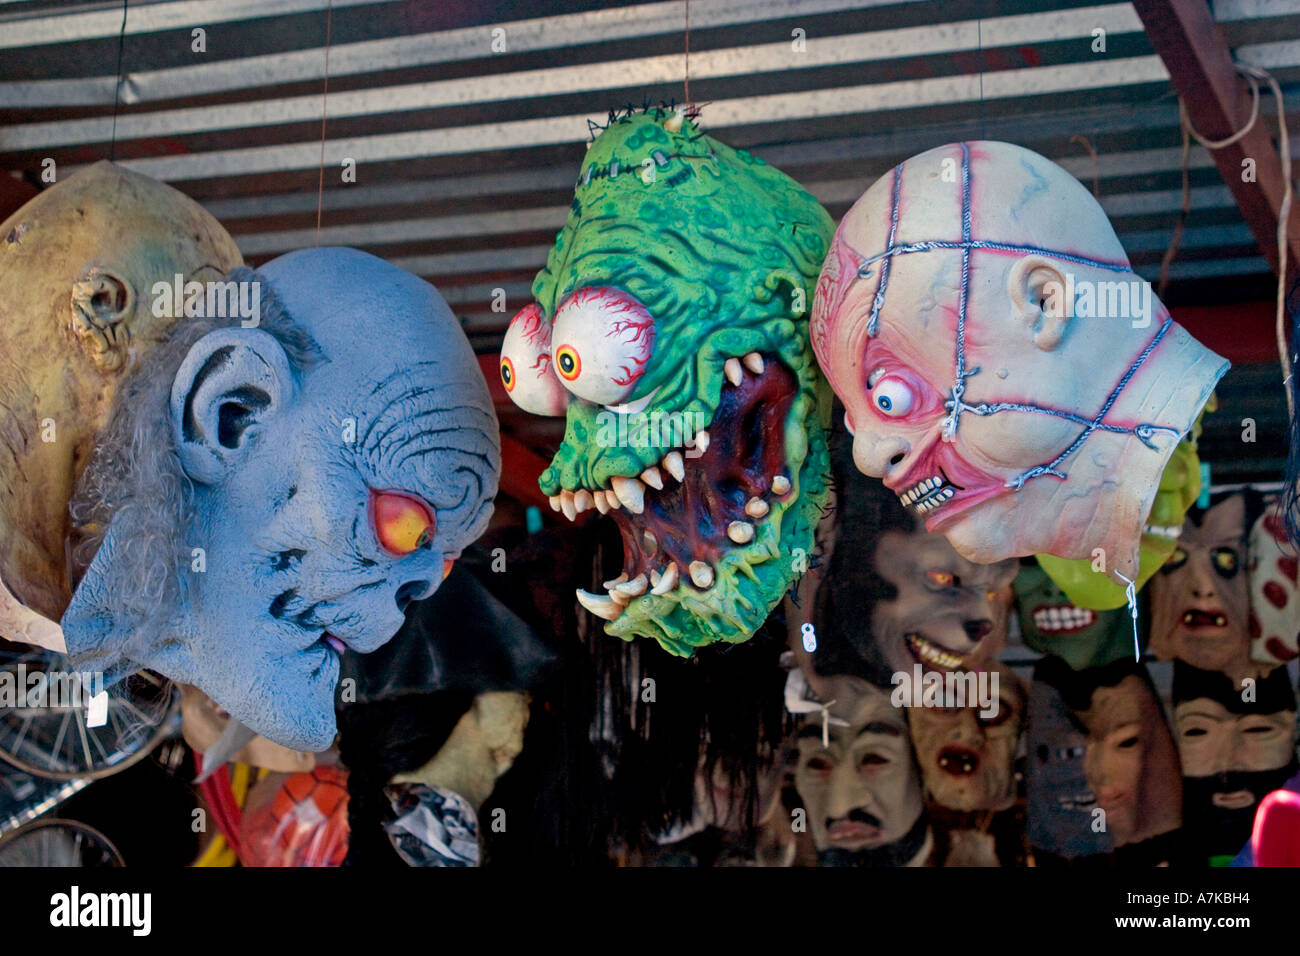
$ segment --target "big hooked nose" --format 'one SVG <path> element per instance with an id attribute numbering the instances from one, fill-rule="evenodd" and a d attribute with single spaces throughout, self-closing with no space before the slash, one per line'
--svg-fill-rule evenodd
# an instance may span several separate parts
<path id="1" fill-rule="evenodd" d="M 861 430 L 854 436 L 853 449 L 853 459 L 858 470 L 871 477 L 883 479 L 887 479 L 892 469 L 896 469 L 905 459 L 911 448 L 910 443 L 900 436 L 880 436 L 866 430 Z"/>

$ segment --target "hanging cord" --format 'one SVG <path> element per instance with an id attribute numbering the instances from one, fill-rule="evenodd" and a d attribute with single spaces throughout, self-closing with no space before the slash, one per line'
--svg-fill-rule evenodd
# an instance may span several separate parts
<path id="1" fill-rule="evenodd" d="M 1278 213 L 1277 237 L 1278 253 L 1278 276 L 1275 325 L 1278 353 L 1283 372 L 1283 379 L 1289 419 L 1294 421 L 1295 409 L 1288 383 L 1290 372 L 1286 342 L 1285 305 L 1285 289 L 1288 253 L 1288 226 L 1293 193 L 1290 148 L 1282 92 L 1275 78 L 1264 69 L 1247 64 L 1237 63 L 1236 67 L 1250 83 L 1252 94 L 1252 104 L 1250 116 L 1243 127 L 1226 138 L 1216 141 L 1207 139 L 1193 128 L 1184 103 L 1180 100 L 1180 122 L 1184 131 L 1184 143 L 1189 135 L 1208 150 L 1221 149 L 1236 142 L 1249 133 L 1258 119 L 1260 108 L 1260 80 L 1268 83 L 1275 99 L 1279 132 L 1279 154 L 1284 180 L 1284 190 Z M 1184 208 L 1188 207 L 1189 190 L 1187 184 L 1188 148 L 1185 144 L 1183 161 L 1184 175 Z M 1174 238 L 1180 237 L 1181 229 L 1177 229 Z"/>
<path id="2" fill-rule="evenodd" d="M 1093 170 L 1093 175 L 1092 192 L 1095 199 L 1100 200 L 1099 184 L 1100 172 L 1100 168 L 1098 155 L 1092 143 L 1086 136 L 1080 135 L 1076 135 L 1071 137 L 1070 143 L 1079 143 L 1089 154 L 1092 160 Z"/>
<path id="3" fill-rule="evenodd" d="M 318 200 L 315 245 L 319 248 L 322 216 L 323 197 L 324 161 L 325 152 L 329 64 L 332 24 L 332 0 L 330 0 L 327 10 L 327 30 L 325 52 L 325 62 L 322 101 L 322 122 L 319 167 L 318 192 Z"/>
<path id="4" fill-rule="evenodd" d="M 116 80 L 115 84 L 110 151 L 110 162 L 115 161 L 116 136 L 116 128 L 120 99 L 120 93 L 123 80 L 123 73 L 124 41 L 127 18 L 128 0 L 123 0 L 123 14 L 119 37 L 119 43 Z"/>
<path id="5" fill-rule="evenodd" d="M 689 44 L 690 34 L 690 0 L 684 0 L 685 12 L 684 51 L 684 94 L 685 104 L 688 110 L 692 104 L 689 86 L 690 75 L 689 68 L 690 48 Z"/>

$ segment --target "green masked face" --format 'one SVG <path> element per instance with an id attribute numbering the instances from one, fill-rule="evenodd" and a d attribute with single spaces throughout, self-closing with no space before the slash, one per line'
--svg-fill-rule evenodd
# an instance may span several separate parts
<path id="1" fill-rule="evenodd" d="M 624 538 L 624 575 L 609 584 L 609 594 L 578 593 L 583 605 L 608 621 L 606 632 L 626 639 L 647 635 L 678 656 L 717 641 L 742 642 L 750 637 L 807 565 L 814 526 L 824 503 L 829 462 L 823 421 L 829 405 L 808 341 L 807 314 L 834 224 L 824 210 L 790 178 L 755 158 L 708 138 L 679 114 L 655 110 L 616 121 L 592 143 L 583 162 L 571 214 L 533 285 L 534 302 L 513 320 L 502 350 L 502 380 L 515 401 L 530 412 L 567 415 L 564 441 L 538 484 L 569 517 L 591 506 L 612 513 Z"/>
<path id="2" fill-rule="evenodd" d="M 1214 411 L 1218 402 L 1212 395 L 1189 433 L 1176 447 L 1162 475 L 1139 545 L 1140 559 L 1136 586 L 1140 590 L 1150 578 L 1173 554 L 1188 510 L 1200 494 L 1201 476 L 1197 447 L 1205 411 Z M 1040 554 L 1036 556 L 1039 563 L 1072 602 L 1080 608 L 1107 610 L 1126 606 L 1125 589 L 1112 581 L 1106 574 L 1094 568 L 1090 559 L 1067 560 L 1053 555 Z"/>
<path id="3" fill-rule="evenodd" d="M 1074 605 L 1041 567 L 1027 564 L 1021 569 L 1014 582 L 1023 643 L 1034 650 L 1061 658 L 1074 670 L 1099 667 L 1134 653 L 1131 619 L 1126 610 L 1091 610 Z"/>

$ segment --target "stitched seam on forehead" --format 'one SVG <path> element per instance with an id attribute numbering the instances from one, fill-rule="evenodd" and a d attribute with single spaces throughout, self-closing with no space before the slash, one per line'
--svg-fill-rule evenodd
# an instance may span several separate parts
<path id="1" fill-rule="evenodd" d="M 867 326 L 867 337 L 875 337 L 880 310 L 883 306 L 885 293 L 889 278 L 892 256 L 885 256 L 881 268 L 881 277 L 873 300 L 872 311 Z M 887 249 L 894 249 L 900 210 L 902 169 L 901 163 L 892 170 L 891 200 L 891 223 L 887 241 Z M 858 278 L 865 278 L 863 272 L 873 259 L 859 265 Z"/>

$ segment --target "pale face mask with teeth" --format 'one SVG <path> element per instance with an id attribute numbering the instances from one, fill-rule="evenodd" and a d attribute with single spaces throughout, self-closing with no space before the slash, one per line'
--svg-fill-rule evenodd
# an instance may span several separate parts
<path id="1" fill-rule="evenodd" d="M 1083 559 L 1101 547 L 1115 582 L 1137 577 L 1139 542 L 1164 466 L 1228 365 L 1176 325 L 1134 271 L 1099 204 L 1076 179 L 1041 156 L 1007 143 L 977 142 L 947 145 L 910 158 L 875 183 L 842 220 L 818 283 L 811 338 L 819 362 L 844 406 L 858 470 L 882 480 L 933 532 L 943 534 L 965 558 L 983 563 L 1036 553 Z M 1084 307 L 1084 290 L 1114 303 L 1115 316 Z"/>

